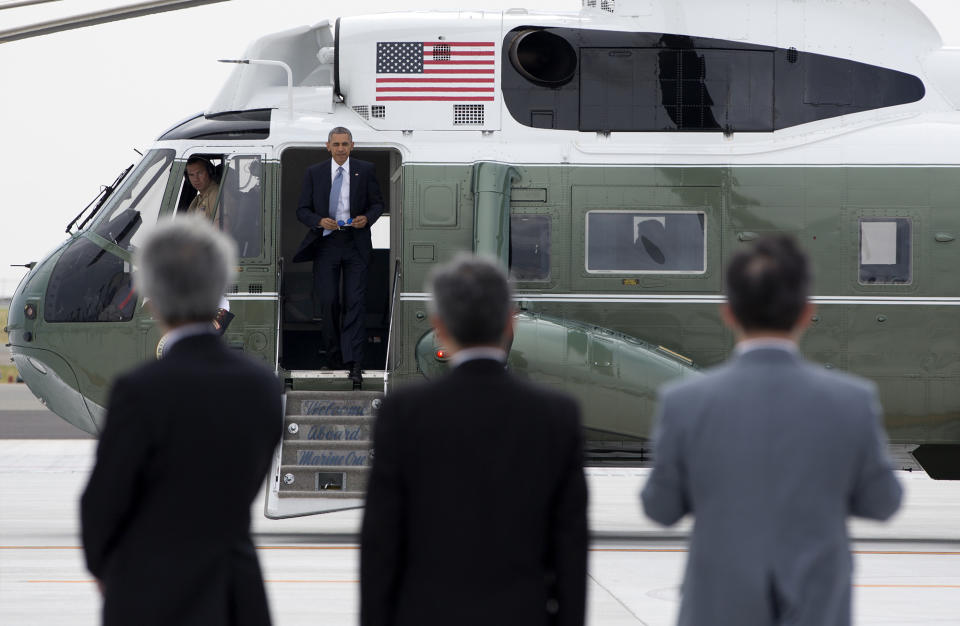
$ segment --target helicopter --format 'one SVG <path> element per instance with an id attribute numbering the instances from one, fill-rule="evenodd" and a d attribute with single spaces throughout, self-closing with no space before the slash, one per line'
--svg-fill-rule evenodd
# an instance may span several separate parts
<path id="1" fill-rule="evenodd" d="M 580 12 L 422 11 L 339 18 L 264 36 L 251 44 L 233 70 L 209 109 L 174 125 L 71 226 L 64 244 L 29 270 L 13 297 L 8 324 L 13 358 L 29 388 L 63 419 L 92 434 L 102 429 L 110 383 L 119 373 L 155 355 L 162 332 L 132 287 L 132 253 L 157 222 L 184 212 L 196 193 L 183 174 L 189 157 L 203 157 L 220 183 L 221 223 L 241 252 L 237 280 L 226 295 L 234 318 L 223 340 L 274 368 L 287 385 L 285 432 L 268 487 L 267 516 L 280 517 L 360 506 L 371 457 L 370 424 L 382 391 L 443 373 L 446 353 L 431 331 L 423 286 L 431 270 L 463 250 L 491 256 L 511 270 L 518 317 L 508 365 L 517 374 L 571 393 L 581 401 L 588 440 L 637 452 L 647 461 L 658 386 L 724 361 L 734 342 L 719 320 L 726 257 L 768 233 L 791 233 L 811 257 L 817 310 L 800 349 L 815 362 L 870 378 L 878 384 L 893 456 L 900 468 L 925 470 L 932 478 L 960 479 L 960 286 L 954 276 L 959 244 L 960 90 L 955 79 L 960 60 L 919 10 L 906 0 L 779 0 L 757 5 L 701 1 L 585 0 Z M 321 371 L 310 265 L 290 262 L 305 229 L 296 219 L 297 198 L 306 168 L 328 157 L 324 146 L 331 128 L 350 128 L 356 157 L 374 163 L 387 209 L 373 228 L 374 249 L 368 273 L 364 392 L 351 392 L 345 372 Z"/>

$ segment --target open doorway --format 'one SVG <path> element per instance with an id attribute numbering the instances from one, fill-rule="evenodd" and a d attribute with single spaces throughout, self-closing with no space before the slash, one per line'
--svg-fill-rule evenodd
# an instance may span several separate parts
<path id="1" fill-rule="evenodd" d="M 324 359 L 322 352 L 320 310 L 314 290 L 313 266 L 311 262 L 291 263 L 292 259 L 308 228 L 297 219 L 296 209 L 307 167 L 330 159 L 330 155 L 324 146 L 287 148 L 281 155 L 280 255 L 282 260 L 280 367 L 288 371 L 318 370 Z M 352 151 L 350 157 L 373 163 L 385 206 L 383 214 L 371 228 L 372 251 L 368 268 L 365 302 L 366 341 L 362 366 L 365 371 L 385 370 L 390 322 L 390 290 L 392 277 L 391 218 L 397 215 L 400 202 L 399 170 L 401 163 L 400 153 L 394 148 L 357 148 Z"/>

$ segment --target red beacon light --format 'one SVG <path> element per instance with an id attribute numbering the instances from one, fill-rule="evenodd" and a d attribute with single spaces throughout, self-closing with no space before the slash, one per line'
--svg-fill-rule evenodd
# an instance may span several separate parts
<path id="1" fill-rule="evenodd" d="M 435 351 L 435 356 L 438 361 L 446 361 L 450 355 L 448 351 L 442 348 L 437 348 Z"/>

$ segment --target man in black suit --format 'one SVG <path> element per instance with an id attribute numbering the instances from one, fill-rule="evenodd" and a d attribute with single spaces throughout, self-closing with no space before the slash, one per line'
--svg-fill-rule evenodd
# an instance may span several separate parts
<path id="1" fill-rule="evenodd" d="M 377 417 L 374 435 L 375 458 L 371 470 L 362 529 L 361 574 L 361 626 L 497 626 L 580 625 L 584 624 L 587 545 L 586 488 L 582 465 L 582 429 L 577 404 L 568 396 L 520 381 L 506 371 L 504 346 L 512 334 L 513 321 L 510 289 L 504 271 L 490 261 L 464 256 L 436 273 L 432 281 L 434 327 L 443 346 L 452 353 L 450 373 L 435 381 L 390 392 Z"/>
<path id="2" fill-rule="evenodd" d="M 293 257 L 293 262 L 313 261 L 314 287 L 322 319 L 322 350 L 325 356 L 325 368 L 339 368 L 341 362 L 350 369 L 350 376 L 356 388 L 361 384 L 363 351 L 366 340 L 365 307 L 366 273 L 372 249 L 370 228 L 385 210 L 373 163 L 348 158 L 353 147 L 351 131 L 343 127 L 335 127 L 328 135 L 327 148 L 333 158 L 308 168 L 297 207 L 298 220 L 310 228 Z M 336 314 L 341 273 L 343 277 L 343 320 L 341 328 Z"/>
<path id="3" fill-rule="evenodd" d="M 103 622 L 106 626 L 185 626 L 270 625 L 266 596 L 258 561 L 249 532 L 251 504 L 263 481 L 282 430 L 281 385 L 272 370 L 224 345 L 210 322 L 237 263 L 234 243 L 200 217 L 184 217 L 157 228 L 137 253 L 135 284 L 168 332 L 162 359 L 141 366 L 115 380 L 110 396 L 106 425 L 100 435 L 96 463 L 81 502 L 82 535 L 87 566 L 98 581 L 104 597 Z"/>

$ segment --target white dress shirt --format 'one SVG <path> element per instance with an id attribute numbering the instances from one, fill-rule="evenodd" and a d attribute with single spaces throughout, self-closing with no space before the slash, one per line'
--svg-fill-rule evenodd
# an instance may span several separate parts
<path id="1" fill-rule="evenodd" d="M 345 224 L 350 217 L 350 163 L 349 156 L 342 166 L 337 164 L 335 160 L 331 159 L 331 188 L 336 177 L 338 168 L 343 168 L 342 179 L 339 201 L 336 208 L 335 219 L 338 223 L 342 220 Z M 328 235 L 333 231 L 324 229 L 324 236 Z"/>
<path id="2" fill-rule="evenodd" d="M 490 346 L 479 346 L 461 349 L 452 356 L 449 363 L 452 369 L 470 360 L 483 359 L 491 359 L 506 363 L 507 359 L 507 354 L 505 350 Z"/>
<path id="3" fill-rule="evenodd" d="M 753 350 L 769 348 L 784 350 L 796 354 L 800 354 L 796 342 L 786 339 L 771 338 L 761 338 L 744 340 L 737 343 L 734 350 L 735 354 L 740 355 Z"/>
<path id="4" fill-rule="evenodd" d="M 167 354 L 173 345 L 188 337 L 207 334 L 213 334 L 216 332 L 211 322 L 201 322 L 182 325 L 169 331 L 162 337 L 157 350 L 157 359 Z"/>

